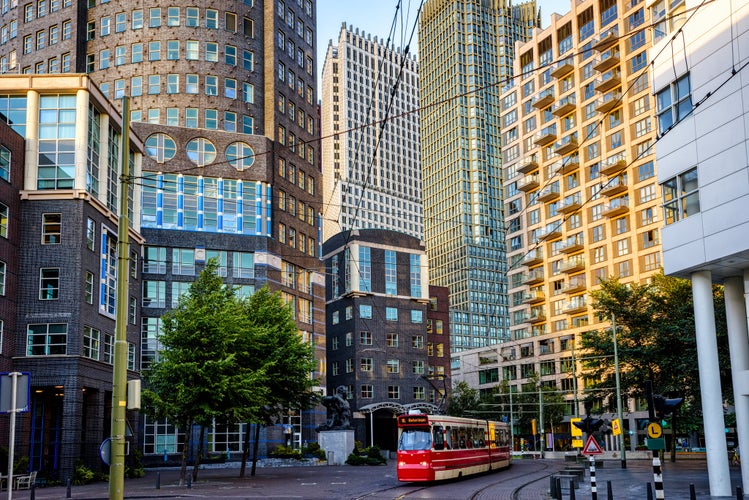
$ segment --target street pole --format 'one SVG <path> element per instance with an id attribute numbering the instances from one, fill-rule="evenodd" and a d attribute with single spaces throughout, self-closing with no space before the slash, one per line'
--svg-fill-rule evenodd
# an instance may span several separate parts
<path id="1" fill-rule="evenodd" d="M 129 229 L 128 198 L 130 182 L 129 161 L 130 136 L 129 97 L 125 96 L 123 100 L 122 123 L 122 139 L 120 161 L 120 195 L 118 229 L 118 250 L 115 339 L 113 373 L 111 429 L 111 448 L 109 478 L 109 500 L 122 500 L 124 496 L 126 411 L 127 361 L 128 352 L 127 337 L 127 320 L 129 272 L 129 248 L 128 233 Z"/>
<path id="2" fill-rule="evenodd" d="M 510 423 L 511 439 L 511 443 L 512 451 L 515 451 L 514 442 L 514 424 L 513 419 L 514 421 L 513 412 L 513 408 L 512 393 L 511 386 L 508 385 L 509 394 L 510 408 Z"/>
<path id="3" fill-rule="evenodd" d="M 543 394 L 542 387 L 543 386 L 539 385 L 539 406 L 540 440 L 540 458 L 543 459 L 544 457 L 544 451 L 545 441 L 543 413 Z"/>
<path id="4" fill-rule="evenodd" d="M 575 344 L 576 338 L 573 338 L 572 357 L 572 363 L 573 385 L 574 409 L 574 415 L 579 415 L 579 406 L 578 397 L 577 382 L 576 371 L 575 348 Z"/>
<path id="5" fill-rule="evenodd" d="M 621 431 L 619 435 L 621 458 L 621 468 L 626 470 L 626 452 L 625 445 L 624 426 L 622 410 L 621 398 L 620 375 L 618 357 L 617 335 L 615 315 L 612 311 L 611 318 L 612 322 L 615 372 L 616 392 L 617 404 L 617 413 Z"/>

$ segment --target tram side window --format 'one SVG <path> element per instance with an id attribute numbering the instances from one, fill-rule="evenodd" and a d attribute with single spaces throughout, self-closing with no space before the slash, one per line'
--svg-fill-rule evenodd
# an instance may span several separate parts
<path id="1" fill-rule="evenodd" d="M 445 436 L 445 447 L 446 449 L 450 449 L 454 447 L 454 442 L 452 436 L 452 431 L 451 427 L 446 427 Z"/>
<path id="2" fill-rule="evenodd" d="M 445 449 L 445 443 L 443 434 L 443 430 L 442 426 L 433 426 L 433 448 L 436 450 L 441 450 Z"/>

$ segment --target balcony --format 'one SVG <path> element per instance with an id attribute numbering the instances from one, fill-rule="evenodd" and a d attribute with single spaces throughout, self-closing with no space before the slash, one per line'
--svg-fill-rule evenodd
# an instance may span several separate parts
<path id="1" fill-rule="evenodd" d="M 577 170 L 579 167 L 579 156 L 576 154 L 571 156 L 567 157 L 552 164 L 551 169 L 554 174 L 567 174 Z"/>
<path id="2" fill-rule="evenodd" d="M 566 284 L 564 285 L 563 290 L 566 293 L 573 293 L 585 290 L 586 288 L 586 283 L 584 274 L 580 274 L 582 275 L 571 276 Z"/>
<path id="3" fill-rule="evenodd" d="M 554 87 L 550 87 L 540 92 L 537 96 L 532 99 L 531 104 L 538 109 L 543 109 L 549 106 L 554 100 Z"/>
<path id="4" fill-rule="evenodd" d="M 621 105 L 622 103 L 622 94 L 621 90 L 616 89 L 607 93 L 600 99 L 596 100 L 596 111 L 603 113 L 606 113 Z"/>
<path id="5" fill-rule="evenodd" d="M 546 297 L 544 292 L 540 290 L 532 290 L 524 294 L 523 298 L 523 302 L 528 304 L 532 304 L 539 303 L 544 301 Z"/>
<path id="6" fill-rule="evenodd" d="M 558 182 L 554 182 L 554 183 L 550 185 L 545 187 L 539 191 L 537 198 L 540 201 L 546 202 L 556 200 L 560 195 L 560 191 Z"/>
<path id="7" fill-rule="evenodd" d="M 536 231 L 536 237 L 538 241 L 541 241 L 553 239 L 561 237 L 561 231 L 562 223 L 560 222 L 548 224 L 545 228 L 541 228 Z"/>
<path id="8" fill-rule="evenodd" d="M 584 246 L 584 239 L 582 235 L 583 234 L 579 234 L 568 238 L 564 240 L 560 248 L 560 251 L 567 254 L 582 250 Z"/>
<path id="9" fill-rule="evenodd" d="M 517 188 L 522 191 L 527 192 L 531 191 L 538 188 L 540 184 L 539 183 L 539 177 L 536 173 L 532 175 L 526 175 L 523 179 L 519 180 L 517 184 Z"/>
<path id="10" fill-rule="evenodd" d="M 623 197 L 612 199 L 610 204 L 603 206 L 603 215 L 607 217 L 615 217 L 625 213 L 629 211 L 628 203 L 628 199 L 625 197 Z"/>
<path id="11" fill-rule="evenodd" d="M 600 34 L 598 38 L 593 43 L 592 49 L 600 52 L 606 50 L 618 41 L 618 26 L 615 26 Z"/>
<path id="12" fill-rule="evenodd" d="M 543 252 L 541 248 L 537 248 L 530 251 L 522 258 L 522 265 L 530 266 L 542 263 L 543 261 Z"/>
<path id="13" fill-rule="evenodd" d="M 608 70 L 620 64 L 620 52 L 618 46 L 615 46 L 603 52 L 597 62 L 592 68 L 596 71 L 603 72 Z"/>
<path id="14" fill-rule="evenodd" d="M 535 134 L 534 143 L 539 146 L 544 146 L 549 144 L 556 140 L 557 136 L 556 131 L 556 125 L 552 125 L 545 127 Z"/>
<path id="15" fill-rule="evenodd" d="M 555 65 L 553 67 L 551 71 L 551 76 L 555 78 L 562 78 L 571 72 L 574 68 L 574 57 L 570 57 L 560 61 Z"/>
<path id="16" fill-rule="evenodd" d="M 558 207 L 558 212 L 564 214 L 570 213 L 575 211 L 581 208 L 582 205 L 581 196 L 579 192 L 572 195 L 567 196 Z"/>
<path id="17" fill-rule="evenodd" d="M 537 158 L 535 154 L 534 154 L 525 158 L 518 163 L 516 167 L 516 170 L 518 173 L 527 174 L 537 169 L 538 169 L 538 165 Z"/>
<path id="18" fill-rule="evenodd" d="M 564 116 L 568 114 L 573 111 L 576 107 L 576 97 L 574 93 L 573 93 L 561 99 L 552 106 L 551 111 L 554 115 L 559 116 Z"/>
<path id="19" fill-rule="evenodd" d="M 624 170 L 627 166 L 626 152 L 620 152 L 620 153 L 610 156 L 605 160 L 600 163 L 599 169 L 600 173 L 605 175 L 610 176 Z"/>
<path id="20" fill-rule="evenodd" d="M 539 323 L 547 321 L 546 320 L 546 316 L 544 310 L 540 308 L 538 309 L 531 310 L 531 312 L 529 318 L 530 323 Z"/>
<path id="21" fill-rule="evenodd" d="M 595 90 L 599 92 L 604 93 L 620 85 L 621 83 L 621 69 L 617 68 L 612 69 L 602 74 L 600 78 L 596 80 L 595 85 Z"/>
<path id="22" fill-rule="evenodd" d="M 565 273 L 570 273 L 582 270 L 585 268 L 585 259 L 581 254 L 572 258 L 565 262 L 561 266 L 561 271 Z"/>
<path id="23" fill-rule="evenodd" d="M 529 285 L 540 283 L 544 281 L 544 272 L 543 267 L 540 267 L 531 269 L 528 273 L 524 275 L 521 281 L 522 284 Z"/>
<path id="24" fill-rule="evenodd" d="M 611 178 L 605 183 L 600 192 L 602 195 L 610 197 L 621 193 L 627 190 L 627 181 L 626 176 L 620 174 L 619 176 Z"/>
<path id="25" fill-rule="evenodd" d="M 578 148 L 578 140 L 577 133 L 573 133 L 566 136 L 559 141 L 555 146 L 555 152 L 558 154 L 566 154 L 570 153 L 574 151 Z"/>
<path id="26" fill-rule="evenodd" d="M 568 314 L 576 314 L 585 311 L 587 308 L 586 300 L 584 295 L 580 296 L 572 297 L 568 302 L 565 308 L 565 312 Z"/>

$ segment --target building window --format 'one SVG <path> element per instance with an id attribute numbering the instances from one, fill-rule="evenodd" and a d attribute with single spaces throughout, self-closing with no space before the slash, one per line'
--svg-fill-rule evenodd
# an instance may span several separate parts
<path id="1" fill-rule="evenodd" d="M 90 272 L 86 272 L 85 280 L 85 284 L 84 299 L 87 304 L 93 304 L 94 296 L 94 275 Z"/>
<path id="2" fill-rule="evenodd" d="M 399 399 L 400 395 L 399 386 L 388 386 L 388 398 L 391 399 Z"/>
<path id="3" fill-rule="evenodd" d="M 414 374 L 421 375 L 425 374 L 425 365 L 424 361 L 412 361 L 412 373 Z"/>
<path id="4" fill-rule="evenodd" d="M 61 239 L 61 214 L 57 213 L 58 214 L 42 214 L 42 245 L 59 244 Z"/>
<path id="5" fill-rule="evenodd" d="M 40 271 L 39 300 L 54 300 L 59 298 L 60 276 L 60 268 L 41 268 Z"/>
<path id="6" fill-rule="evenodd" d="M 373 359 L 371 358 L 361 358 L 360 363 L 360 370 L 363 372 L 372 372 L 373 370 Z"/>
<path id="7" fill-rule="evenodd" d="M 412 338 L 412 348 L 419 349 L 423 349 L 424 345 L 424 339 L 423 335 L 414 335 Z"/>
<path id="8" fill-rule="evenodd" d="M 30 324 L 27 328 L 27 356 L 56 355 L 66 355 L 67 331 L 67 324 Z"/>
<path id="9" fill-rule="evenodd" d="M 398 309 L 393 307 L 386 307 L 386 320 L 389 321 L 397 321 L 398 319 Z"/>
<path id="10" fill-rule="evenodd" d="M 360 344 L 363 345 L 372 345 L 372 336 L 371 332 L 367 331 L 360 331 Z"/>
<path id="11" fill-rule="evenodd" d="M 400 373 L 400 361 L 397 359 L 391 359 L 387 360 L 387 373 L 391 374 L 395 374 Z"/>
<path id="12" fill-rule="evenodd" d="M 372 292 L 371 283 L 371 257 L 370 248 L 362 245 L 359 249 L 359 263 L 358 263 L 360 278 L 360 290 L 363 292 Z"/>
<path id="13" fill-rule="evenodd" d="M 386 346 L 388 347 L 397 348 L 399 345 L 399 334 L 397 333 L 387 333 L 386 336 Z"/>
<path id="14" fill-rule="evenodd" d="M 99 360 L 100 344 L 100 331 L 88 326 L 84 326 L 83 347 L 83 356 L 95 360 Z"/>
<path id="15" fill-rule="evenodd" d="M 422 323 L 423 321 L 423 311 L 419 310 L 411 310 L 411 323 Z"/>
<path id="16" fill-rule="evenodd" d="M 373 310 L 371 305 L 361 304 L 359 306 L 359 313 L 361 318 L 366 319 L 372 319 L 372 312 Z"/>
<path id="17" fill-rule="evenodd" d="M 418 400 L 425 400 L 425 391 L 424 387 L 414 387 L 413 390 L 413 399 Z"/>
<path id="18" fill-rule="evenodd" d="M 691 113 L 693 106 L 692 107 L 689 74 L 683 76 L 667 87 L 656 94 L 657 112 L 659 128 L 659 134 L 663 134 L 672 127 Z"/>
<path id="19" fill-rule="evenodd" d="M 361 397 L 366 399 L 370 399 L 373 398 L 373 386 L 369 384 L 365 384 L 361 386 Z"/>
<path id="20" fill-rule="evenodd" d="M 697 168 L 693 168 L 681 174 L 668 180 L 662 184 L 664 216 L 666 224 L 668 225 L 683 219 L 700 211 Z"/>

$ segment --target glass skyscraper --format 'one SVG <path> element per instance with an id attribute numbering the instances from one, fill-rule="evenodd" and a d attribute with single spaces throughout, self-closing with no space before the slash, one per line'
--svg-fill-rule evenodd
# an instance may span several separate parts
<path id="1" fill-rule="evenodd" d="M 431 0 L 426 3 L 420 20 L 419 37 L 420 64 L 422 189 L 426 249 L 429 259 L 431 283 L 450 289 L 452 335 L 451 342 L 453 351 L 493 344 L 509 339 L 509 327 L 500 142 L 501 132 L 499 98 L 503 86 L 512 75 L 515 40 L 528 41 L 533 28 L 540 25 L 535 0 L 515 5 L 500 0 Z"/>

